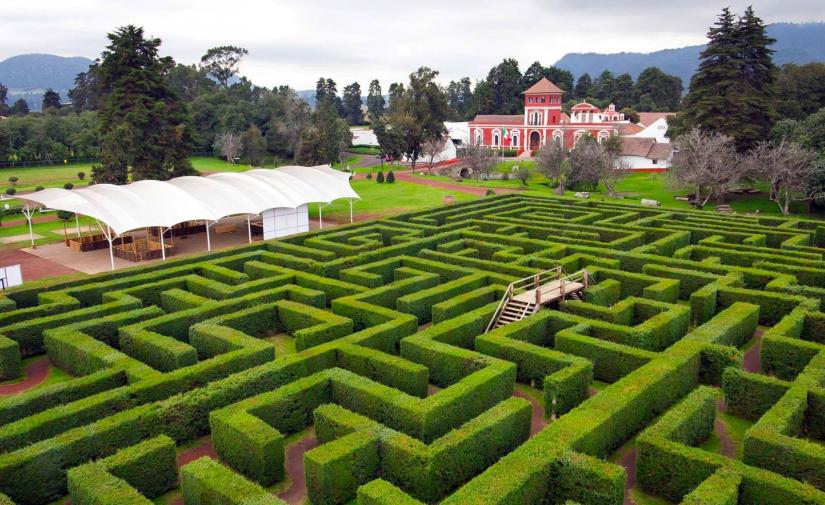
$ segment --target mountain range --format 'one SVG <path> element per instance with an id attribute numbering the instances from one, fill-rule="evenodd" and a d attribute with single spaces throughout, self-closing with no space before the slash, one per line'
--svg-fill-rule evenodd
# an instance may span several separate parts
<path id="1" fill-rule="evenodd" d="M 0 82 L 9 88 L 8 104 L 22 98 L 28 102 L 31 110 L 40 110 L 43 92 L 48 88 L 57 90 L 63 100 L 67 102 L 67 93 L 73 86 L 75 75 L 88 69 L 93 60 L 83 57 L 65 57 L 48 54 L 25 54 L 11 57 L 0 62 Z M 635 78 L 646 67 L 657 66 L 666 72 L 681 77 L 686 88 L 697 66 L 699 55 L 705 45 L 697 45 L 646 53 L 631 53 L 627 52 L 610 54 L 584 53 L 568 53 L 556 62 L 556 66 L 570 71 L 577 77 L 586 72 L 595 78 L 606 69 L 616 74 L 629 73 Z M 789 63 L 803 64 L 815 61 L 825 61 L 825 23 L 777 23 L 768 26 L 768 34 L 777 40 L 773 47 L 775 51 L 774 60 L 778 65 Z M 314 90 L 302 90 L 297 93 L 311 105 L 314 101 Z"/>
<path id="2" fill-rule="evenodd" d="M 705 48 L 704 44 L 679 48 L 662 50 L 649 53 L 637 53 L 627 52 L 608 54 L 586 53 L 568 53 L 556 62 L 555 66 L 568 70 L 577 77 L 587 72 L 593 79 L 607 69 L 615 74 L 629 73 L 635 78 L 645 68 L 655 66 L 667 73 L 681 77 L 686 89 L 697 67 L 700 53 Z M 778 41 L 771 47 L 775 50 L 774 61 L 779 66 L 788 63 L 803 64 L 818 61 L 825 61 L 825 23 L 778 23 L 767 26 L 767 34 Z"/>

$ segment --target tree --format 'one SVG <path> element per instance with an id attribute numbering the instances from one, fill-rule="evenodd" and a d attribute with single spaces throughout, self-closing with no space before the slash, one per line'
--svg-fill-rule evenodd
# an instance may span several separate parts
<path id="1" fill-rule="evenodd" d="M 374 123 L 380 119 L 384 114 L 385 104 L 385 100 L 382 93 L 382 89 L 380 83 L 376 78 L 370 82 L 367 100 L 367 107 L 370 121 Z"/>
<path id="2" fill-rule="evenodd" d="M 320 77 L 316 84 L 316 92 L 315 96 L 316 100 L 316 108 L 321 102 L 326 101 L 332 104 L 334 110 L 339 117 L 344 117 L 344 109 L 342 100 L 337 94 L 337 86 L 334 80 L 330 78 L 326 78 Z"/>
<path id="3" fill-rule="evenodd" d="M 151 179 L 162 180 L 195 173 L 187 157 L 192 153 L 192 136 L 190 120 L 186 106 L 168 86 L 165 77 L 174 64 L 170 57 L 159 58 L 160 39 L 146 39 L 142 28 L 130 25 L 118 29 L 107 36 L 110 42 L 103 54 L 96 75 L 101 89 L 106 91 L 102 98 L 103 105 L 100 111 L 101 162 L 92 173 L 94 182 L 127 183 L 131 169 L 132 180 Z"/>
<path id="4" fill-rule="evenodd" d="M 26 116 L 29 112 L 29 107 L 27 102 L 23 99 L 19 99 L 15 101 L 11 108 L 11 114 L 17 116 Z"/>
<path id="5" fill-rule="evenodd" d="M 472 145 L 467 145 L 459 149 L 458 156 L 461 161 L 470 169 L 475 178 L 479 178 L 482 176 L 488 176 L 497 162 L 497 156 L 492 150 L 482 146 Z"/>
<path id="6" fill-rule="evenodd" d="M 794 119 L 803 119 L 821 108 L 825 107 L 825 63 L 810 63 L 805 65 L 786 64 L 782 67 L 777 79 L 777 111 L 780 117 Z"/>
<path id="7" fill-rule="evenodd" d="M 390 112 L 393 112 L 399 99 L 404 95 L 405 89 L 403 83 L 391 83 L 388 90 L 389 105 Z"/>
<path id="8" fill-rule="evenodd" d="M 776 203 L 784 215 L 788 215 L 790 211 L 790 204 L 794 201 L 803 201 L 821 197 L 825 194 L 825 189 L 814 182 L 822 168 L 817 162 L 816 154 L 797 143 L 782 139 L 778 143 L 760 142 L 747 156 L 746 160 L 751 170 L 769 184 L 770 190 L 770 199 Z"/>
<path id="9" fill-rule="evenodd" d="M 486 80 L 490 87 L 493 99 L 492 110 L 482 111 L 491 114 L 518 114 L 523 111 L 522 84 L 522 76 L 518 66 L 518 62 L 515 59 L 507 58 L 490 70 Z"/>
<path id="10" fill-rule="evenodd" d="M 613 91 L 611 97 L 608 99 L 619 109 L 633 105 L 634 82 L 630 74 L 625 73 L 616 77 L 616 78 L 613 84 Z"/>
<path id="11" fill-rule="evenodd" d="M 436 157 L 443 152 L 449 140 L 445 138 L 433 138 L 425 141 L 422 145 L 421 152 L 427 164 L 428 173 L 431 174 L 433 166 L 434 166 Z"/>
<path id="12" fill-rule="evenodd" d="M 671 112 L 678 110 L 683 90 L 682 79 L 676 76 L 666 74 L 657 67 L 648 67 L 640 73 L 634 86 L 634 93 L 637 110 L 646 111 L 653 111 L 658 110 Z"/>
<path id="13" fill-rule="evenodd" d="M 565 193 L 568 177 L 570 173 L 569 151 L 563 143 L 559 142 L 549 142 L 542 147 L 536 155 L 536 169 L 540 171 L 549 180 L 558 182 L 554 192 L 561 195 Z"/>
<path id="14" fill-rule="evenodd" d="M 736 151 L 734 139 L 717 132 L 707 133 L 694 127 L 674 140 L 674 155 L 671 168 L 668 173 L 676 183 L 694 190 L 697 208 L 703 208 L 712 197 L 722 198 L 727 191 L 731 189 L 742 180 L 748 171 L 746 164 L 742 163 Z"/>
<path id="15" fill-rule="evenodd" d="M 403 95 L 399 98 L 389 118 L 390 127 L 396 132 L 403 141 L 401 150 L 411 163 L 411 170 L 415 171 L 417 161 L 421 153 L 422 144 L 427 141 L 443 139 L 447 132 L 444 123 L 451 115 L 446 96 L 434 80 L 439 73 L 426 67 L 422 67 L 410 75 L 410 82 Z"/>
<path id="16" fill-rule="evenodd" d="M 605 101 L 611 101 L 614 94 L 615 82 L 615 76 L 608 70 L 604 70 L 592 85 L 594 96 L 600 100 Z"/>
<path id="17" fill-rule="evenodd" d="M 311 125 L 302 132 L 296 152 L 296 162 L 305 165 L 316 165 L 336 162 L 340 157 L 340 152 L 350 145 L 352 138 L 351 132 L 346 122 L 339 117 L 329 100 L 324 99 L 316 106 Z"/>
<path id="18" fill-rule="evenodd" d="M 459 120 L 469 119 L 473 96 L 470 79 L 469 77 L 465 77 L 457 81 L 450 81 L 446 89 L 448 103 L 453 113 L 453 117 Z"/>
<path id="19" fill-rule="evenodd" d="M 241 136 L 231 131 L 227 131 L 217 136 L 213 147 L 215 151 L 223 155 L 229 163 L 234 164 L 239 155 L 241 148 Z"/>
<path id="20" fill-rule="evenodd" d="M 692 79 L 689 92 L 684 101 L 683 130 L 696 126 L 733 137 L 739 150 L 743 152 L 754 146 L 758 141 L 767 139 L 774 121 L 774 91 L 775 69 L 771 56 L 773 52 L 769 47 L 775 41 L 767 36 L 765 26 L 749 7 L 738 20 L 725 7 L 714 26 L 708 32 L 709 42 L 701 54 L 699 69 Z"/>
<path id="21" fill-rule="evenodd" d="M 585 135 L 579 139 L 569 156 L 570 170 L 569 181 L 571 186 L 589 187 L 594 188 L 601 181 L 610 196 L 616 196 L 616 182 L 626 174 L 618 162 L 621 146 L 621 137 L 615 134 L 600 144 L 595 138 L 589 135 Z"/>
<path id="22" fill-rule="evenodd" d="M 591 76 L 587 73 L 583 73 L 578 79 L 575 86 L 573 95 L 575 99 L 580 100 L 584 100 L 593 94 L 593 85 Z"/>
<path id="23" fill-rule="evenodd" d="M 255 125 L 251 125 L 241 136 L 241 150 L 243 158 L 251 165 L 259 165 L 263 162 L 263 158 L 266 153 L 266 141 L 261 132 Z"/>
<path id="24" fill-rule="evenodd" d="M 230 79 L 235 76 L 242 58 L 248 54 L 248 50 L 235 46 L 228 45 L 210 48 L 201 58 L 201 67 L 224 88 L 228 88 Z"/>
<path id="25" fill-rule="evenodd" d="M 363 124 L 362 100 L 360 85 L 356 82 L 345 87 L 343 91 L 343 99 L 344 119 L 351 125 L 359 125 Z"/>
<path id="26" fill-rule="evenodd" d="M 392 128 L 385 119 L 381 119 L 378 123 L 374 125 L 373 129 L 381 151 L 380 155 L 382 170 L 384 161 L 388 157 L 395 159 L 401 158 L 403 147 L 403 140 L 399 132 Z"/>
<path id="27" fill-rule="evenodd" d="M 522 78 L 522 88 L 525 90 L 543 78 L 546 78 L 568 93 L 573 91 L 573 85 L 574 77 L 572 73 L 566 70 L 552 66 L 548 67 L 544 67 L 540 62 L 536 61 L 529 66 Z"/>
<path id="28" fill-rule="evenodd" d="M 7 100 L 8 88 L 0 82 L 0 116 L 5 116 L 9 114 L 9 109 L 7 104 Z"/>
<path id="29" fill-rule="evenodd" d="M 75 112 L 91 111 L 100 109 L 102 92 L 97 77 L 97 73 L 99 69 L 99 63 L 92 63 L 86 72 L 81 72 L 75 77 L 73 89 L 69 90 L 68 97 Z"/>
<path id="30" fill-rule="evenodd" d="M 635 124 L 639 122 L 640 118 L 639 113 L 633 109 L 628 107 L 623 107 L 619 112 L 624 115 L 625 119 Z"/>
<path id="31" fill-rule="evenodd" d="M 386 183 L 391 184 L 395 182 L 395 178 L 394 174 L 392 170 L 390 170 L 387 175 L 386 179 Z"/>
<path id="32" fill-rule="evenodd" d="M 61 101 L 60 96 L 57 92 L 50 88 L 45 91 L 42 101 L 42 110 L 46 110 L 51 108 L 55 109 L 59 109 L 61 106 Z"/>

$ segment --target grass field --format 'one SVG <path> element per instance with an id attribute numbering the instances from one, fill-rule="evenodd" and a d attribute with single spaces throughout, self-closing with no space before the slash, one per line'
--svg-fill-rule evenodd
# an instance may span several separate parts
<path id="1" fill-rule="evenodd" d="M 456 202 L 472 200 L 479 197 L 462 193 L 399 181 L 392 184 L 379 184 L 373 180 L 353 180 L 351 184 L 354 190 L 361 196 L 361 200 L 356 200 L 353 205 L 353 210 L 356 216 L 368 215 L 372 218 L 384 217 L 442 204 L 445 195 L 454 195 Z M 349 202 L 345 200 L 339 200 L 323 207 L 323 217 L 340 222 L 345 222 L 349 220 Z M 314 218 L 318 216 L 318 205 L 313 203 L 310 207 L 310 216 Z"/>

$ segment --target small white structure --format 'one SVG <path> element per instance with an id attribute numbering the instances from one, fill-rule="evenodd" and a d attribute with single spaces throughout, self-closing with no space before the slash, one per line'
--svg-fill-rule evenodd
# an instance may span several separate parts
<path id="1" fill-rule="evenodd" d="M 649 199 L 642 199 L 641 201 L 641 205 L 651 207 L 658 207 L 662 204 L 660 202 L 655 200 Z"/>
<path id="2" fill-rule="evenodd" d="M 621 168 L 635 170 L 658 171 L 663 171 L 667 169 L 671 166 L 672 156 L 672 147 L 670 143 L 660 143 L 654 138 L 643 138 L 632 136 L 627 137 L 623 137 L 619 163 Z"/>
<path id="3" fill-rule="evenodd" d="M 328 165 L 311 167 L 292 166 L 275 169 L 257 169 L 236 173 L 218 173 L 206 177 L 186 176 L 164 181 L 145 180 L 121 186 L 106 184 L 100 184 L 77 190 L 51 188 L 20 196 L 27 202 L 24 211 L 28 221 L 33 246 L 32 220 L 33 209 L 29 202 L 94 218 L 109 244 L 111 264 L 114 271 L 113 241 L 131 230 L 158 227 L 162 255 L 165 260 L 164 232 L 176 224 L 191 221 L 205 221 L 207 249 L 211 251 L 210 228 L 222 218 L 235 215 L 246 215 L 249 242 L 252 242 L 251 217 L 263 214 L 264 239 L 280 237 L 309 230 L 308 203 L 319 203 L 319 225 L 323 227 L 322 206 L 340 198 L 348 198 L 350 205 L 350 220 L 353 221 L 352 202 L 359 197 L 349 184 L 350 175 L 333 169 Z"/>
<path id="4" fill-rule="evenodd" d="M 23 283 L 22 273 L 20 264 L 16 264 L 3 267 L 0 267 L 0 286 L 4 290 L 11 287 L 22 285 Z"/>
<path id="5" fill-rule="evenodd" d="M 447 130 L 449 138 L 452 139 L 453 143 L 457 145 L 466 145 L 470 144 L 470 133 L 469 122 L 445 122 L 444 125 Z"/>
<path id="6" fill-rule="evenodd" d="M 668 118 L 675 114 L 666 112 L 641 112 L 639 115 L 639 121 L 638 125 L 643 129 L 633 135 L 633 137 L 646 138 L 655 138 L 657 143 L 669 143 L 670 141 L 666 134 L 668 129 Z"/>

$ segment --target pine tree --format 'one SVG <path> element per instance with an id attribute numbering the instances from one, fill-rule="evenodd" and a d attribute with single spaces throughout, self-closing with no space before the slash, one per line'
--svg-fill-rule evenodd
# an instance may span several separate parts
<path id="1" fill-rule="evenodd" d="M 578 79 L 574 89 L 573 98 L 579 100 L 583 100 L 592 94 L 593 85 L 591 76 L 587 73 L 583 73 Z"/>
<path id="2" fill-rule="evenodd" d="M 159 39 L 146 39 L 142 28 L 130 25 L 109 34 L 110 44 L 103 53 L 97 75 L 101 90 L 106 90 L 100 114 L 101 150 L 101 163 L 93 172 L 94 182 L 127 183 L 130 169 L 133 180 L 150 179 L 163 179 L 195 173 L 188 159 L 192 149 L 192 133 L 191 122 L 185 105 L 169 87 L 165 76 L 174 65 L 171 58 L 158 57 Z"/>
<path id="3" fill-rule="evenodd" d="M 51 108 L 59 109 L 61 106 L 61 101 L 60 96 L 57 92 L 50 88 L 45 91 L 42 101 L 42 111 Z"/>
<path id="4" fill-rule="evenodd" d="M 370 82 L 367 100 L 367 106 L 370 122 L 376 122 L 384 115 L 385 101 L 382 93 L 382 89 L 380 83 L 376 78 Z"/>
<path id="5" fill-rule="evenodd" d="M 343 97 L 344 119 L 351 125 L 358 125 L 363 124 L 363 114 L 361 109 L 362 105 L 361 89 L 359 84 L 356 82 L 345 87 L 343 91 Z"/>
<path id="6" fill-rule="evenodd" d="M 774 120 L 773 105 L 773 86 L 775 70 L 771 57 L 772 51 L 768 46 L 774 42 L 765 34 L 765 26 L 750 8 L 737 21 L 729 9 L 725 7 L 708 33 L 709 43 L 702 52 L 698 70 L 691 80 L 690 90 L 684 101 L 684 113 L 679 122 L 683 132 L 697 126 L 705 130 L 726 134 L 734 138 L 738 149 L 742 151 L 749 149 L 759 141 L 767 138 Z"/>

